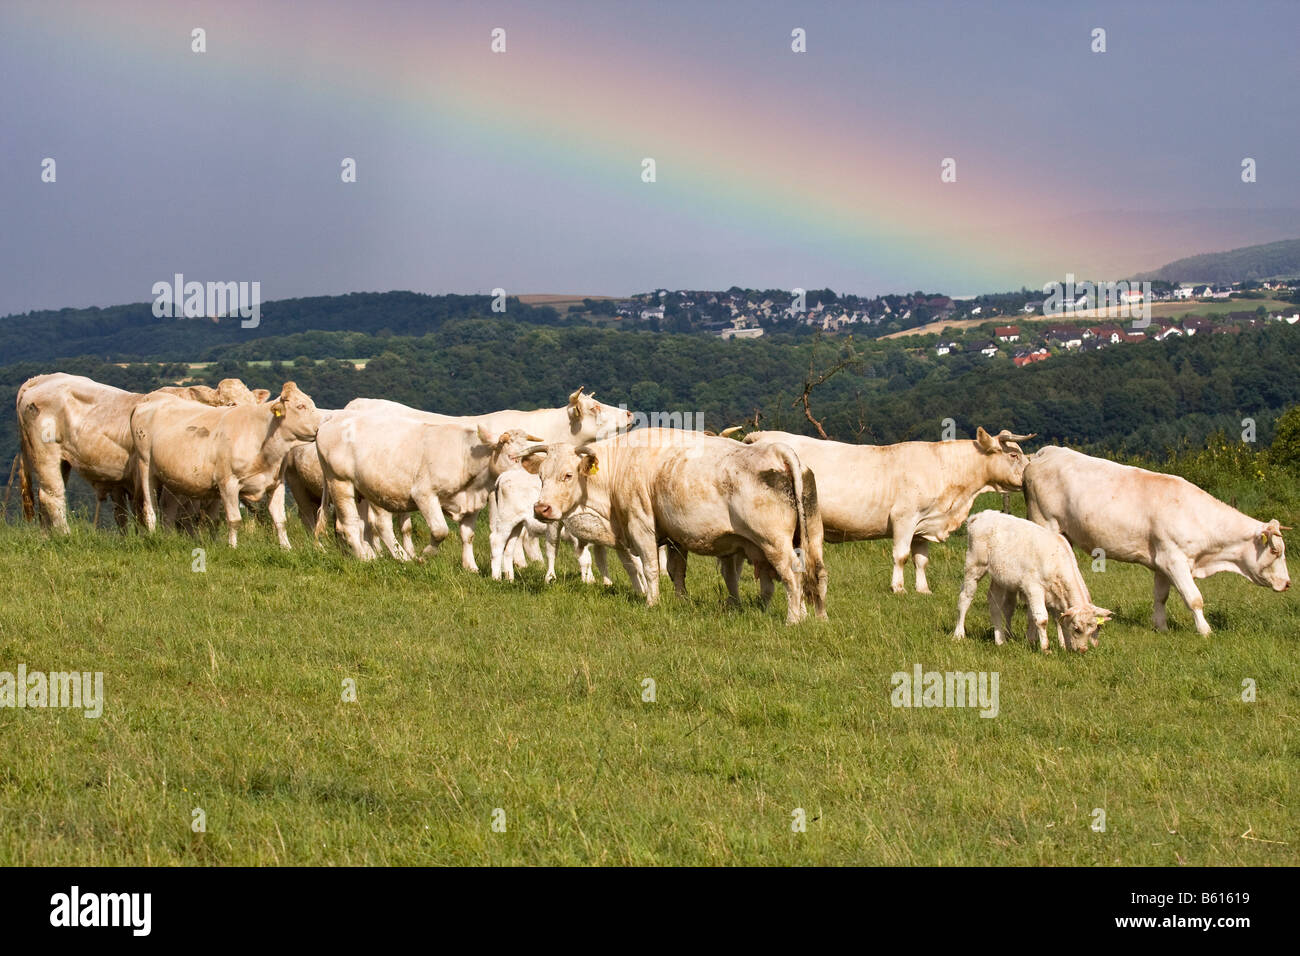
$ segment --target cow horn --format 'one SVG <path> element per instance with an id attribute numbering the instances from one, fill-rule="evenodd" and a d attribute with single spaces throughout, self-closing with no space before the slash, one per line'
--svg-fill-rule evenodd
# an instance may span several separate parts
<path id="1" fill-rule="evenodd" d="M 732 426 L 722 430 L 719 437 L 730 438 L 743 430 L 743 426 Z"/>
<path id="2" fill-rule="evenodd" d="M 525 439 L 536 444 L 544 444 L 544 439 L 531 435 L 525 435 Z"/>
<path id="3" fill-rule="evenodd" d="M 569 404 L 575 404 L 582 394 L 583 386 L 581 386 L 569 396 Z"/>
<path id="4" fill-rule="evenodd" d="M 1001 441 L 1010 441 L 1017 442 L 1026 441 L 1032 438 L 1036 437 L 1036 433 L 1032 433 L 1021 435 L 1012 433 L 1007 429 L 1003 429 L 996 437 Z"/>
<path id="5" fill-rule="evenodd" d="M 519 457 L 523 458 L 534 454 L 545 453 L 549 453 L 549 445 L 545 443 L 540 443 L 527 446 L 519 452 Z"/>

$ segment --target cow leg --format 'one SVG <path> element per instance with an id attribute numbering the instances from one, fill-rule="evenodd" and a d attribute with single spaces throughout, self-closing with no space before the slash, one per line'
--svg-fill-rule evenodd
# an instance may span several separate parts
<path id="1" fill-rule="evenodd" d="M 57 446 L 48 446 L 55 449 L 55 456 L 47 455 L 36 463 L 35 472 L 38 482 L 37 497 L 43 524 L 56 532 L 66 534 L 71 533 L 67 521 L 66 488 L 61 460 L 57 455 Z"/>
<path id="2" fill-rule="evenodd" d="M 774 592 L 776 577 L 776 571 L 761 554 L 749 555 L 754 567 L 754 574 L 759 586 L 759 605 L 765 610 L 770 602 Z M 738 561 L 738 571 L 743 568 L 743 555 Z"/>
<path id="3" fill-rule="evenodd" d="M 547 523 L 544 540 L 545 544 L 546 574 L 544 579 L 545 583 L 551 583 L 556 579 L 555 564 L 555 558 L 559 543 L 560 531 L 560 526 L 558 522 Z"/>
<path id="4" fill-rule="evenodd" d="M 473 544 L 477 512 L 461 515 L 458 521 L 462 546 L 461 562 L 464 569 L 478 574 L 478 569 L 475 558 Z"/>
<path id="5" fill-rule="evenodd" d="M 987 598 L 990 621 L 993 629 L 995 645 L 1000 645 L 1004 643 L 1008 623 L 1004 619 L 1003 610 L 1004 590 L 991 581 Z"/>
<path id="6" fill-rule="evenodd" d="M 616 553 L 628 576 L 635 593 L 640 596 L 645 596 L 646 590 L 644 584 L 642 567 L 639 558 L 629 553 L 626 549 L 620 547 L 616 549 Z"/>
<path id="7" fill-rule="evenodd" d="M 957 640 L 965 639 L 965 621 L 966 615 L 977 591 L 979 582 L 983 576 L 984 571 L 968 552 L 965 570 L 965 574 L 961 591 L 959 595 L 957 607 L 957 620 L 953 633 L 953 638 Z M 992 618 L 994 598 L 996 589 L 991 585 L 989 595 L 990 615 Z M 994 622 L 995 640 L 997 633 L 996 619 Z"/>
<path id="8" fill-rule="evenodd" d="M 129 519 L 128 496 L 127 490 L 120 486 L 114 488 L 111 493 L 113 502 L 114 520 L 120 532 L 126 532 Z"/>
<path id="9" fill-rule="evenodd" d="M 151 470 L 151 460 L 147 454 L 141 454 L 137 449 L 137 474 L 140 491 L 140 508 L 142 520 L 147 531 L 151 533 L 156 530 L 157 520 L 154 504 Z"/>
<path id="10" fill-rule="evenodd" d="M 501 580 L 503 573 L 503 566 L 508 563 L 512 566 L 511 580 L 513 578 L 513 562 L 507 561 L 506 552 L 507 547 L 511 540 L 513 528 L 506 527 L 504 518 L 500 516 L 494 504 L 490 514 L 489 524 L 490 576 L 492 580 Z"/>
<path id="11" fill-rule="evenodd" d="M 285 550 L 291 550 L 291 545 L 287 532 L 286 489 L 283 481 L 278 481 L 272 490 L 268 503 L 268 509 L 277 540 L 281 548 Z"/>
<path id="12" fill-rule="evenodd" d="M 929 561 L 928 548 L 929 543 L 926 539 L 917 537 L 913 539 L 911 546 L 911 556 L 913 560 L 915 569 L 915 591 L 919 594 L 931 594 L 928 584 L 926 569 Z"/>
<path id="13" fill-rule="evenodd" d="M 1205 615 L 1203 598 L 1193 578 L 1187 560 L 1178 555 L 1164 571 L 1179 594 L 1193 614 L 1197 631 L 1204 637 L 1212 632 Z"/>
<path id="14" fill-rule="evenodd" d="M 410 511 L 402 514 L 400 521 L 400 532 L 403 548 L 410 554 L 414 556 L 416 551 L 413 539 L 413 517 Z"/>
<path id="15" fill-rule="evenodd" d="M 737 552 L 736 553 L 718 558 L 718 563 L 728 594 L 727 604 L 735 608 L 740 606 L 739 582 L 744 560 L 743 553 Z"/>
<path id="16" fill-rule="evenodd" d="M 327 477 L 329 496 L 335 507 L 336 533 L 342 538 L 352 552 L 354 556 L 362 560 L 373 560 L 376 556 L 375 550 L 364 541 L 362 535 L 362 519 L 360 515 L 353 485 L 348 481 Z M 373 524 L 374 517 L 367 506 L 366 525 Z"/>
<path id="17" fill-rule="evenodd" d="M 1027 638 L 1032 648 L 1035 643 L 1042 652 L 1050 652 L 1050 645 L 1047 629 L 1049 618 L 1045 603 L 1045 595 L 1040 587 L 1032 586 L 1026 590 L 1025 595 L 1029 621 L 1027 629 Z"/>
<path id="18" fill-rule="evenodd" d="M 900 522 L 893 525 L 893 546 L 892 551 L 893 567 L 891 581 L 891 590 L 895 593 L 905 592 L 904 568 L 912 549 L 912 542 L 915 523 L 911 522 L 904 523 Z"/>
<path id="19" fill-rule="evenodd" d="M 398 541 L 394 531 L 393 516 L 390 512 L 379 508 L 370 503 L 370 510 L 383 546 L 394 559 L 404 562 L 410 561 L 412 556 Z"/>
<path id="20" fill-rule="evenodd" d="M 589 551 L 596 569 L 599 573 L 602 586 L 608 587 L 612 586 L 613 582 L 608 573 L 607 550 L 606 546 L 598 544 L 588 545 Z M 594 574 L 590 583 L 595 583 Z"/>
<path id="21" fill-rule="evenodd" d="M 242 524 L 242 518 L 240 508 L 240 500 L 238 479 L 232 479 L 222 482 L 220 489 L 220 494 L 228 526 L 228 543 L 231 548 L 237 548 L 237 542 L 238 532 Z"/>
<path id="22" fill-rule="evenodd" d="M 779 542 L 770 544 L 765 548 L 763 554 L 775 575 L 779 577 L 787 593 L 787 610 L 786 625 L 797 624 L 805 618 L 807 611 L 803 603 L 802 584 L 799 574 L 794 571 L 792 561 L 793 555 L 789 541 L 783 543 Z"/>
<path id="23" fill-rule="evenodd" d="M 1154 628 L 1158 631 L 1165 631 L 1167 627 L 1167 618 L 1166 603 L 1171 585 L 1170 578 L 1157 568 L 1154 572 L 1154 585 L 1153 620 Z"/>
<path id="24" fill-rule="evenodd" d="M 430 543 L 422 552 L 424 556 L 430 556 L 436 554 L 441 544 L 448 536 L 450 532 L 446 517 L 442 511 L 440 499 L 435 498 L 431 499 L 417 500 L 417 505 L 428 526 L 430 534 Z"/>
<path id="25" fill-rule="evenodd" d="M 661 548 L 659 553 L 666 566 L 666 570 L 673 584 L 676 596 L 680 598 L 687 597 L 686 579 L 687 559 L 686 554 L 674 546 Z"/>
<path id="26" fill-rule="evenodd" d="M 102 494 L 97 494 L 95 509 L 92 521 L 92 527 L 98 530 L 100 512 L 104 497 Z"/>
<path id="27" fill-rule="evenodd" d="M 1013 621 L 1019 594 L 1015 588 L 1001 589 L 1001 597 L 999 611 L 1005 626 L 1006 640 L 1014 640 Z"/>

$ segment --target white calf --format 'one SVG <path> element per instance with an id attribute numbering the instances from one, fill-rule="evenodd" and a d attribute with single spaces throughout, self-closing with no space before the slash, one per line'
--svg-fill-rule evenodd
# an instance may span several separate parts
<path id="1" fill-rule="evenodd" d="M 1004 634 L 1011 634 L 1011 623 L 1019 594 L 1025 597 L 1029 620 L 1027 636 L 1045 652 L 1049 647 L 1047 628 L 1050 617 L 1055 619 L 1060 647 L 1082 652 L 1097 644 L 1096 631 L 1113 613 L 1092 603 L 1071 547 L 1065 538 L 1024 519 L 994 511 L 984 511 L 970 517 L 967 523 L 969 537 L 964 581 L 958 604 L 958 617 L 953 637 L 961 640 L 965 635 L 964 619 L 982 576 L 991 576 L 988 600 L 995 641 L 999 645 L 1004 642 Z M 1068 642 L 1062 624 L 1069 628 Z"/>

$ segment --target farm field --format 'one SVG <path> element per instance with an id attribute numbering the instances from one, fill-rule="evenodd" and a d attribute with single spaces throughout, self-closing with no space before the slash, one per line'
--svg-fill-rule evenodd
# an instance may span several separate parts
<path id="1" fill-rule="evenodd" d="M 1201 582 L 1214 635 L 1198 637 L 1185 607 L 1171 595 L 1169 633 L 1151 631 L 1151 572 L 1112 562 L 1102 574 L 1080 561 L 1095 601 L 1117 612 L 1088 655 L 1030 652 L 1023 641 L 993 646 L 982 585 L 962 643 L 950 639 L 965 550 L 964 533 L 931 549 L 931 595 L 889 594 L 886 542 L 828 546 L 830 622 L 785 627 L 782 590 L 765 612 L 747 575 L 742 609 L 726 610 L 713 561 L 691 558 L 688 597 L 645 609 L 611 556 L 612 589 L 581 585 L 571 551 L 559 557 L 560 581 L 545 587 L 536 564 L 511 586 L 461 571 L 452 543 L 427 564 L 357 563 L 331 547 L 314 551 L 300 525 L 290 526 L 295 551 L 279 552 L 267 525 L 245 530 L 237 552 L 215 537 L 116 535 L 79 523 L 68 539 L 50 539 L 32 527 L 0 527 L 0 671 L 102 670 L 106 702 L 98 720 L 74 710 L 0 709 L 7 758 L 0 765 L 0 864 L 152 864 L 859 864 L 1295 865 L 1299 862 L 1300 604 L 1227 573 Z M 921 669 L 998 672 L 998 712 L 891 707 L 891 674 Z M 477 561 L 487 567 L 486 527 L 480 526 Z M 794 809 L 805 811 L 807 832 L 791 832 Z M 206 814 L 206 833 L 191 831 L 193 809 Z M 1257 682 L 1257 701 L 1241 700 L 1246 678 Z M 344 680 L 355 680 L 357 701 L 342 701 Z M 642 702 L 644 679 L 654 680 L 656 701 Z M 1105 832 L 1092 830 L 1095 808 L 1105 810 Z M 193 548 L 204 548 L 205 571 L 195 572 Z M 504 811 L 505 833 L 492 830 L 496 809 Z"/>

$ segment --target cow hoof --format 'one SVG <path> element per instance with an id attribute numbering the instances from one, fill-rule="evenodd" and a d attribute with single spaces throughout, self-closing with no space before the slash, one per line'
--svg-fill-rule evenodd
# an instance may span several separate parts
<path id="1" fill-rule="evenodd" d="M 965 634 L 964 630 L 955 630 L 952 635 L 953 640 L 961 640 L 965 639 Z"/>
<path id="2" fill-rule="evenodd" d="M 918 586 L 914 589 L 916 594 L 921 594 L 928 595 L 932 593 L 928 587 L 929 586 Z"/>

